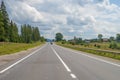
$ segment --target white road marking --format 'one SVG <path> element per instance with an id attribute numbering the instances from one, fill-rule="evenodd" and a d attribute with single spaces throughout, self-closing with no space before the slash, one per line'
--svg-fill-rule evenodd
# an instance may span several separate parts
<path id="1" fill-rule="evenodd" d="M 71 52 L 79 54 L 90 58 L 95 60 L 109 64 L 119 67 L 120 67 L 120 65 L 106 60 L 100 59 L 102 58 L 97 58 L 89 55 L 78 52 L 76 52 L 72 50 L 65 48 L 61 47 L 62 46 L 58 46 L 64 49 L 71 51 Z"/>
<path id="2" fill-rule="evenodd" d="M 71 72 L 70 76 L 71 74 L 71 77 L 75 79 L 76 78 L 78 78 L 73 74 Z"/>
<path id="3" fill-rule="evenodd" d="M 89 57 L 90 58 L 94 59 L 105 63 L 108 63 L 108 64 L 114 65 L 114 66 L 120 67 L 120 65 L 109 61 L 110 61 L 104 60 L 103 59 L 97 58 L 96 57 L 90 56 L 89 55 L 83 54 L 82 53 L 78 53 L 79 54 Z M 77 52 L 76 52 L 77 53 Z"/>
<path id="4" fill-rule="evenodd" d="M 53 47 L 51 47 L 53 51 L 61 62 L 64 66 L 69 73 L 70 71 L 70 75 L 73 79 L 77 79 L 78 78 L 74 75 L 76 74 L 72 74 L 70 69 L 67 65 L 62 59 L 59 55 L 55 50 Z"/>
<path id="5" fill-rule="evenodd" d="M 0 75 L 1 74 L 10 69 L 24 60 L 28 58 L 40 50 L 46 46 L 42 47 L 39 49 L 38 49 L 30 54 L 28 55 L 16 62 L 4 69 L 0 71 Z"/>
<path id="6" fill-rule="evenodd" d="M 56 55 L 58 58 L 62 63 L 68 72 L 72 72 L 71 71 L 70 69 L 62 59 L 54 49 L 55 48 L 51 47 L 53 51 Z"/>

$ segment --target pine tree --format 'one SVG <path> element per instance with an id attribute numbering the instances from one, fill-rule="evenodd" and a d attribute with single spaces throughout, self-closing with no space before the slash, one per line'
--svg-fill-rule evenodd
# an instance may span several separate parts
<path id="1" fill-rule="evenodd" d="M 27 37 L 25 42 L 27 43 L 31 43 L 32 41 L 31 37 L 32 39 L 32 29 L 30 25 L 27 25 L 26 28 L 26 37 Z"/>
<path id="2" fill-rule="evenodd" d="M 40 40 L 40 33 L 38 27 L 33 27 L 29 25 L 24 24 L 24 25 L 21 26 L 21 36 L 22 42 L 27 43 L 35 42 Z"/>
<path id="3" fill-rule="evenodd" d="M 3 23 L 5 34 L 5 41 L 9 41 L 9 37 L 10 27 L 9 29 L 10 22 L 8 14 L 6 10 L 6 7 L 3 1 L 2 0 L 1 7 L 0 6 L 3 17 Z"/>
<path id="4" fill-rule="evenodd" d="M 19 37 L 17 25 L 14 23 L 13 29 L 14 33 L 14 42 L 18 42 L 18 39 Z"/>
<path id="5" fill-rule="evenodd" d="M 3 20 L 3 16 L 1 10 L 0 11 L 0 41 L 4 41 L 4 39 L 5 31 L 3 25 L 4 27 Z"/>
<path id="6" fill-rule="evenodd" d="M 9 33 L 10 42 L 18 42 L 18 29 L 16 24 L 14 23 L 12 22 L 14 21 L 11 21 L 10 26 L 10 35 Z"/>
<path id="7" fill-rule="evenodd" d="M 12 42 L 14 41 L 13 37 L 14 33 L 13 30 L 13 26 L 14 26 L 12 21 L 11 20 L 10 27 L 10 32 L 9 37 L 9 41 Z"/>
<path id="8" fill-rule="evenodd" d="M 39 41 L 40 39 L 40 33 L 38 27 L 33 27 L 33 33 L 32 37 L 33 41 Z"/>
<path id="9" fill-rule="evenodd" d="M 35 31 L 36 37 L 36 41 L 39 41 L 40 39 L 40 35 L 38 27 L 35 27 Z"/>
<path id="10" fill-rule="evenodd" d="M 26 24 L 25 24 L 21 26 L 21 34 L 22 40 L 25 44 L 26 42 L 27 37 L 26 34 Z"/>

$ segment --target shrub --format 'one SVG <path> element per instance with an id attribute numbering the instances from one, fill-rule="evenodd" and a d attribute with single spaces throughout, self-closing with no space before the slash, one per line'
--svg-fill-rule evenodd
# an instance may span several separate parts
<path id="1" fill-rule="evenodd" d="M 102 46 L 98 45 L 95 47 L 99 48 Z"/>
<path id="2" fill-rule="evenodd" d="M 109 48 L 116 49 L 118 48 L 118 46 L 116 42 L 111 42 L 109 46 Z"/>
<path id="3" fill-rule="evenodd" d="M 98 45 L 94 44 L 94 48 L 95 47 Z"/>
<path id="4" fill-rule="evenodd" d="M 60 43 L 65 44 L 65 42 L 63 41 Z"/>

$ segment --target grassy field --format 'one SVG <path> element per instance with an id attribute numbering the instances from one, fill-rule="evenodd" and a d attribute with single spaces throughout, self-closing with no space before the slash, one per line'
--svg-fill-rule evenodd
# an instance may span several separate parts
<path id="1" fill-rule="evenodd" d="M 23 50 L 27 50 L 27 49 L 35 47 L 40 45 L 44 43 L 39 42 L 27 44 L 25 43 L 16 43 L 4 42 L 0 42 L 0 55 L 10 54 L 18 52 Z"/>
<path id="2" fill-rule="evenodd" d="M 107 46 L 109 46 L 109 43 L 105 43 L 99 44 L 101 43 L 94 43 L 97 44 L 98 44 L 102 47 L 98 48 L 97 48 L 93 46 L 94 44 L 92 43 L 90 43 L 89 47 L 88 45 L 86 46 L 76 45 L 66 44 L 56 43 L 61 46 L 62 46 L 73 49 L 85 52 L 91 53 L 97 55 L 108 57 L 115 59 L 116 59 L 120 60 L 120 50 L 112 49 L 111 49 Z"/>
<path id="3" fill-rule="evenodd" d="M 110 44 L 110 42 L 103 42 L 99 43 L 95 42 L 93 43 L 87 43 L 83 45 L 74 45 L 72 46 L 76 46 L 82 48 L 89 48 L 96 49 L 109 50 L 116 51 L 120 51 L 120 49 L 115 49 L 109 48 Z M 117 46 L 120 47 L 120 43 L 117 43 Z M 67 43 L 69 44 L 64 44 L 66 45 L 70 45 L 72 44 Z M 95 47 L 95 45 L 96 45 L 96 46 Z"/>

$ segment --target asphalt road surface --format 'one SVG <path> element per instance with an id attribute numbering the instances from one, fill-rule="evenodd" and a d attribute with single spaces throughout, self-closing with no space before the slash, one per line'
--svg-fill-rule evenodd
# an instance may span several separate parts
<path id="1" fill-rule="evenodd" d="M 88 55 L 81 52 L 74 51 L 69 49 L 65 48 L 55 45 L 51 45 L 48 43 L 42 47 L 34 52 L 18 60 L 13 63 L 10 64 L 5 66 L 1 71 L 0 69 L 0 80 L 120 80 L 120 65 L 101 59 L 91 56 Z"/>

